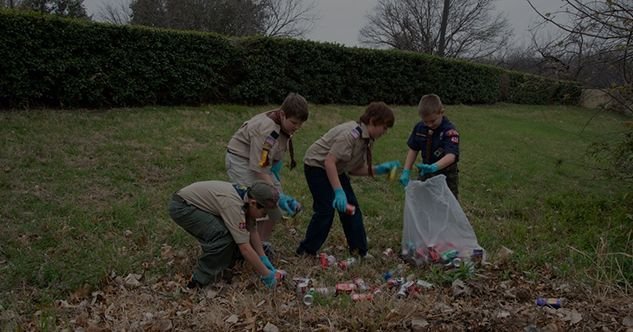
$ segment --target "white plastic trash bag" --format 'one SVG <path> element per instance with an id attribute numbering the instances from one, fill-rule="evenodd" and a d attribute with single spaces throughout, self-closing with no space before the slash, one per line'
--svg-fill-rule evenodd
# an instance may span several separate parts
<path id="1" fill-rule="evenodd" d="M 478 244 L 475 232 L 470 224 L 459 203 L 446 184 L 445 176 L 440 174 L 424 181 L 411 181 L 406 188 L 402 243 L 402 250 L 403 258 L 414 261 L 418 265 L 429 263 L 450 263 L 456 257 L 465 260 L 472 260 L 476 263 L 484 259 L 484 251 Z"/>

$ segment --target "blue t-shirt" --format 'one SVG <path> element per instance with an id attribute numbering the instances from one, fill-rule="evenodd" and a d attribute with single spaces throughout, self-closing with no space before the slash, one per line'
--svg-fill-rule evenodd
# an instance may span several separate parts
<path id="1" fill-rule="evenodd" d="M 441 124 L 434 130 L 427 126 L 422 121 L 416 124 L 408 140 L 407 144 L 409 148 L 416 151 L 420 151 L 423 163 L 431 164 L 436 162 L 449 153 L 455 154 L 455 164 L 459 159 L 459 135 L 454 125 L 449 121 L 447 117 L 443 116 Z"/>

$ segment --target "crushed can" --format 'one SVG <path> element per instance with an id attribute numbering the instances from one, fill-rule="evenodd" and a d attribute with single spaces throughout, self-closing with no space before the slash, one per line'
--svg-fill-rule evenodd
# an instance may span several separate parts
<path id="1" fill-rule="evenodd" d="M 434 263 L 436 263 L 440 262 L 441 258 L 434 246 L 430 246 L 427 248 L 428 252 L 428 256 L 430 261 Z"/>
<path id="2" fill-rule="evenodd" d="M 319 287 L 311 289 L 313 290 L 313 294 L 317 294 L 321 296 L 328 296 L 335 295 L 336 293 L 336 289 L 333 287 Z"/>
<path id="3" fill-rule="evenodd" d="M 287 272 L 283 270 L 276 270 L 275 275 L 275 279 L 279 282 L 284 281 L 287 275 Z"/>
<path id="4" fill-rule="evenodd" d="M 405 298 L 410 294 L 418 292 L 415 288 L 415 282 L 413 281 L 408 281 L 400 285 L 399 291 L 397 292 L 396 297 L 401 298 Z"/>
<path id="5" fill-rule="evenodd" d="M 344 260 L 338 262 L 338 266 L 343 270 L 347 270 L 348 268 L 356 263 L 356 258 L 352 257 L 351 257 Z"/>
<path id="6" fill-rule="evenodd" d="M 357 285 L 353 283 L 340 283 L 335 285 L 336 294 L 350 294 L 357 289 Z"/>
<path id="7" fill-rule="evenodd" d="M 358 287 L 359 290 L 364 291 L 368 289 L 368 287 L 362 278 L 358 277 L 359 278 L 355 278 L 353 281 Z"/>
<path id="8" fill-rule="evenodd" d="M 564 299 L 562 298 L 544 298 L 540 297 L 535 300 L 537 306 L 546 307 L 548 307 L 558 309 L 562 307 L 564 303 Z"/>
<path id="9" fill-rule="evenodd" d="M 392 288 L 401 286 L 404 282 L 404 278 L 400 277 L 401 278 L 389 278 L 391 279 L 387 280 L 387 284 L 389 288 Z"/>
<path id="10" fill-rule="evenodd" d="M 351 294 L 351 299 L 356 302 L 363 301 L 373 301 L 374 298 L 372 293 L 355 293 Z"/>
<path id="11" fill-rule="evenodd" d="M 440 257 L 443 262 L 448 263 L 458 256 L 459 252 L 457 250 L 453 249 L 450 249 L 445 251 L 440 254 Z"/>
<path id="12" fill-rule="evenodd" d="M 295 278 L 294 280 L 296 283 L 296 292 L 298 297 L 302 296 L 308 292 L 310 288 L 311 280 L 307 278 Z"/>

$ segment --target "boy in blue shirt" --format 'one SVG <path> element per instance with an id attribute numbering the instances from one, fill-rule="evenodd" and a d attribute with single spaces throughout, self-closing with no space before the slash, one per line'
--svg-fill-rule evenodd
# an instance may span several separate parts
<path id="1" fill-rule="evenodd" d="M 407 142 L 409 148 L 404 165 L 404 169 L 400 178 L 400 182 L 404 187 L 408 184 L 410 176 L 410 170 L 420 152 L 422 162 L 414 165 L 420 170 L 418 179 L 422 181 L 439 174 L 445 174 L 447 184 L 454 196 L 458 199 L 458 170 L 457 163 L 459 159 L 459 135 L 455 127 L 444 114 L 444 108 L 438 95 L 432 94 L 422 96 L 418 106 L 418 111 L 422 121 L 416 124 Z"/>

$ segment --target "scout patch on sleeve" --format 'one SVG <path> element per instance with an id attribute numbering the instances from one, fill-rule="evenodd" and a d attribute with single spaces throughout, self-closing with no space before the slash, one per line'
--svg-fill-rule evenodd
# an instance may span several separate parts
<path id="1" fill-rule="evenodd" d="M 360 137 L 362 132 L 362 129 L 358 126 L 352 130 L 351 133 L 352 137 L 354 137 L 356 139 Z"/>
<path id="2" fill-rule="evenodd" d="M 451 129 L 446 132 L 447 137 L 450 137 L 451 142 L 457 144 L 459 143 L 459 136 L 458 132 L 454 129 Z"/>
<path id="3" fill-rule="evenodd" d="M 247 224 L 245 220 L 243 219 L 242 219 L 239 224 L 239 229 L 243 230 L 247 228 Z"/>
<path id="4" fill-rule="evenodd" d="M 280 134 L 275 131 L 272 131 L 266 138 L 263 144 L 262 150 L 260 156 L 259 166 L 261 167 L 265 167 L 269 165 L 270 164 L 269 157 L 269 152 L 272 148 Z"/>

